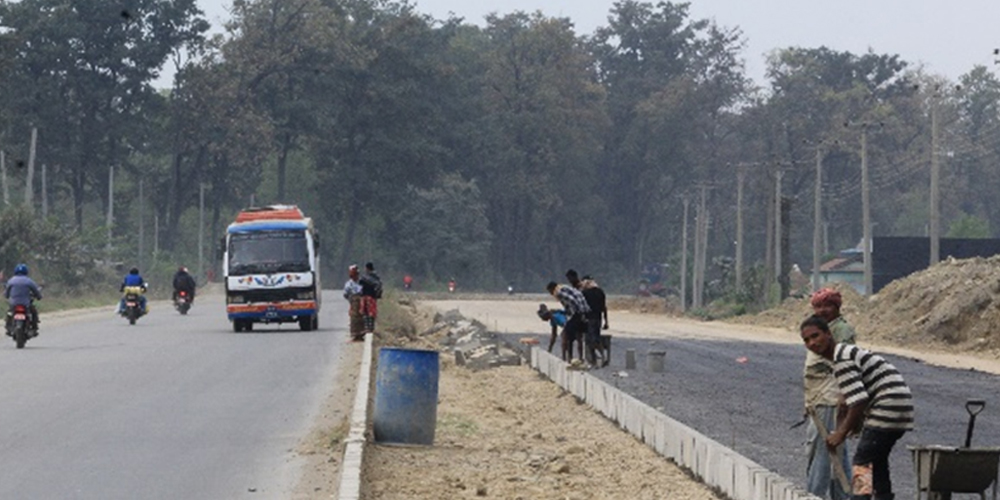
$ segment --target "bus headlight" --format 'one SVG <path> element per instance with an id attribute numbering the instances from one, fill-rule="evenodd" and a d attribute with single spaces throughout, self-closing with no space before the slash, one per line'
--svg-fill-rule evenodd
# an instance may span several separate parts
<path id="1" fill-rule="evenodd" d="M 305 292 L 299 292 L 296 297 L 300 300 L 311 300 L 315 299 L 315 293 L 312 291 L 309 291 Z"/>
<path id="2" fill-rule="evenodd" d="M 246 302 L 245 296 L 236 294 L 227 296 L 227 303 L 232 304 L 241 304 Z"/>

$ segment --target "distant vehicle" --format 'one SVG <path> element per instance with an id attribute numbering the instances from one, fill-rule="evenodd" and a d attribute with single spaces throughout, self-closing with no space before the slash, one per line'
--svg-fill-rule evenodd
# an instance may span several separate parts
<path id="1" fill-rule="evenodd" d="M 235 221 L 229 225 L 223 243 L 223 266 L 227 304 L 227 314 L 236 332 L 252 331 L 254 323 L 274 323 L 297 322 L 301 330 L 308 331 L 317 329 L 321 300 L 319 240 L 311 218 L 306 217 L 297 206 L 274 205 L 265 207 L 246 209 L 239 213 Z"/>
<path id="2" fill-rule="evenodd" d="M 186 290 L 177 291 L 177 295 L 174 302 L 175 309 L 182 315 L 186 315 L 191 307 L 191 300 Z"/>
<path id="3" fill-rule="evenodd" d="M 643 267 L 636 294 L 643 297 L 657 296 L 664 297 L 669 293 L 665 284 L 668 266 L 668 264 L 648 264 Z"/>
<path id="4" fill-rule="evenodd" d="M 28 306 L 22 305 L 14 305 L 8 313 L 7 326 L 7 334 L 14 340 L 17 349 L 22 349 L 28 339 L 37 335 L 37 330 L 32 326 L 31 315 Z"/>

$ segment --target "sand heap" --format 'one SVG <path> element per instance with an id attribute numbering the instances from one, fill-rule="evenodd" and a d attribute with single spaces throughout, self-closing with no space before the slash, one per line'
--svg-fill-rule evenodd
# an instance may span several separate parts
<path id="1" fill-rule="evenodd" d="M 1000 334 L 996 333 L 1000 325 L 1000 255 L 987 258 L 949 259 L 929 268 L 892 282 L 871 298 L 867 300 L 845 285 L 836 286 L 844 295 L 844 315 L 855 327 L 863 343 L 865 339 L 905 347 L 933 346 L 950 350 L 987 352 L 1000 355 Z M 780 306 L 756 315 L 732 319 L 733 322 L 794 329 L 812 310 L 807 299 L 788 299 Z"/>

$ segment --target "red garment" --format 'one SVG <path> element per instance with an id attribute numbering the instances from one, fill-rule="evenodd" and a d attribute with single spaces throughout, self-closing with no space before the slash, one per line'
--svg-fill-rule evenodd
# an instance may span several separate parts
<path id="1" fill-rule="evenodd" d="M 360 311 L 362 316 L 370 317 L 374 318 L 377 317 L 377 302 L 375 298 L 370 296 L 362 296 L 361 299 Z"/>
<path id="2" fill-rule="evenodd" d="M 839 291 L 829 288 L 824 288 L 819 290 L 812 295 L 811 302 L 811 306 L 816 307 L 828 303 L 840 308 L 842 304 L 842 297 Z"/>

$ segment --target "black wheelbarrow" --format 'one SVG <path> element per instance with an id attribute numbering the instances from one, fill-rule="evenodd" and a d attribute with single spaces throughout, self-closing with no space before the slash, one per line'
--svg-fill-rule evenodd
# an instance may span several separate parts
<path id="1" fill-rule="evenodd" d="M 998 467 L 1000 463 L 1000 447 L 971 448 L 971 440 L 976 415 L 986 406 L 983 400 L 971 400 L 966 403 L 966 408 L 970 416 L 964 447 L 955 447 L 934 445 L 926 446 L 907 446 L 912 454 L 917 482 L 917 499 L 921 499 L 921 493 L 926 491 L 928 500 L 950 500 L 952 493 L 978 494 L 981 500 L 986 500 L 986 491 L 993 485 L 992 499 L 997 500 L 997 489 Z"/>

